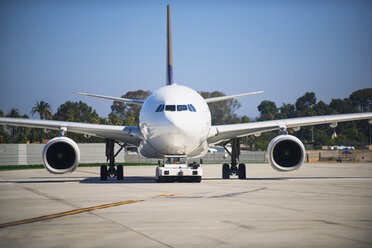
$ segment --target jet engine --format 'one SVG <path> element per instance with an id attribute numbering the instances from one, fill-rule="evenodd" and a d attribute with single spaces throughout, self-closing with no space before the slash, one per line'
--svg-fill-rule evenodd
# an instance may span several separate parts
<path id="1" fill-rule="evenodd" d="M 291 171 L 299 168 L 303 164 L 305 157 L 305 150 L 304 146 L 300 140 L 296 137 L 291 135 L 281 135 L 276 137 L 272 140 L 268 146 L 268 156 L 271 166 L 275 169 L 279 171 Z"/>
<path id="2" fill-rule="evenodd" d="M 74 171 L 77 167 L 79 163 L 80 159 L 80 153 L 78 145 L 72 139 L 65 137 L 56 137 L 49 141 L 44 147 L 42 154 L 44 166 L 50 173 L 61 174 Z"/>

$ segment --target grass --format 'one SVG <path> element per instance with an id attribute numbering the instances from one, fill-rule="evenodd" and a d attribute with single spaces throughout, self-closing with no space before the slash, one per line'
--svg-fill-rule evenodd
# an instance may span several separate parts
<path id="1" fill-rule="evenodd" d="M 35 169 L 44 169 L 44 166 L 42 165 L 11 165 L 7 166 L 0 166 L 0 171 L 15 170 Z M 158 164 L 152 163 L 118 163 L 115 165 L 132 166 L 155 166 Z M 98 167 L 104 164 L 105 163 L 82 163 L 84 164 L 79 164 L 78 168 L 79 167 Z"/>

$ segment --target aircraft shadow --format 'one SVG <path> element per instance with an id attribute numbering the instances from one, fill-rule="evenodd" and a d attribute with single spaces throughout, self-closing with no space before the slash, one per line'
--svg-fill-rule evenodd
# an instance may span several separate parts
<path id="1" fill-rule="evenodd" d="M 80 179 L 67 180 L 63 179 L 65 180 L 14 180 L 0 181 L 0 185 L 2 183 L 12 183 L 27 184 L 44 183 L 64 183 L 75 182 L 79 182 L 82 180 Z"/>
<path id="2" fill-rule="evenodd" d="M 137 176 L 139 177 L 124 177 L 124 180 L 116 180 L 116 178 L 107 178 L 109 179 L 105 181 L 101 181 L 100 178 L 101 177 L 89 177 L 79 181 L 81 182 L 79 183 L 92 184 L 127 184 L 142 183 L 140 184 L 147 183 L 156 183 L 155 178 L 156 177 L 143 177 Z"/>

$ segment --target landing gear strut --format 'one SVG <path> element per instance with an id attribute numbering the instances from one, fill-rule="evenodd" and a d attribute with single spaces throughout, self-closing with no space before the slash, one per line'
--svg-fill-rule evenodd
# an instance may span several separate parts
<path id="1" fill-rule="evenodd" d="M 225 179 L 230 179 L 230 175 L 238 175 L 239 180 L 240 179 L 246 179 L 246 168 L 245 164 L 241 163 L 238 165 L 237 161 L 239 161 L 240 151 L 240 140 L 239 138 L 235 138 L 231 140 L 227 143 L 231 143 L 231 152 L 225 147 L 227 144 L 226 142 L 223 146 L 227 153 L 230 155 L 231 159 L 231 163 L 230 165 L 226 163 L 222 165 L 222 178 Z"/>
<path id="2" fill-rule="evenodd" d="M 106 145 L 106 157 L 108 162 L 109 160 L 109 166 L 107 169 L 107 165 L 102 165 L 100 169 L 100 179 L 103 180 L 107 180 L 108 177 L 117 177 L 117 180 L 123 180 L 123 166 L 121 165 L 117 165 L 115 170 L 115 158 L 121 151 L 124 147 L 124 145 L 121 145 L 114 140 L 112 139 L 105 139 Z M 114 150 L 115 143 L 119 144 L 121 147 L 117 153 L 115 155 Z"/>

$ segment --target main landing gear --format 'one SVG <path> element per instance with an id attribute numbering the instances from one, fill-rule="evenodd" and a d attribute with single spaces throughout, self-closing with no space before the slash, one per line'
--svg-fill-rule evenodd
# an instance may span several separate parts
<path id="1" fill-rule="evenodd" d="M 238 164 L 237 161 L 239 160 L 240 150 L 240 140 L 239 138 L 235 138 L 224 144 L 224 148 L 231 158 L 231 164 L 227 164 L 227 163 L 223 164 L 222 169 L 222 178 L 225 179 L 230 179 L 230 175 L 238 175 L 239 180 L 240 179 L 246 179 L 246 168 L 245 164 L 241 163 Z M 225 147 L 228 143 L 231 143 L 231 152 Z"/>
<path id="2" fill-rule="evenodd" d="M 124 176 L 123 170 L 123 166 L 121 165 L 117 165 L 115 169 L 115 158 L 121 151 L 124 147 L 124 145 L 121 145 L 114 140 L 112 139 L 105 139 L 106 143 L 106 157 L 108 162 L 109 160 L 109 165 L 107 169 L 107 165 L 102 165 L 100 168 L 100 179 L 103 180 L 107 180 L 108 177 L 115 177 L 116 175 L 117 180 L 123 180 L 123 174 Z M 114 150 L 115 143 L 119 144 L 121 147 L 117 153 L 115 155 Z"/>

